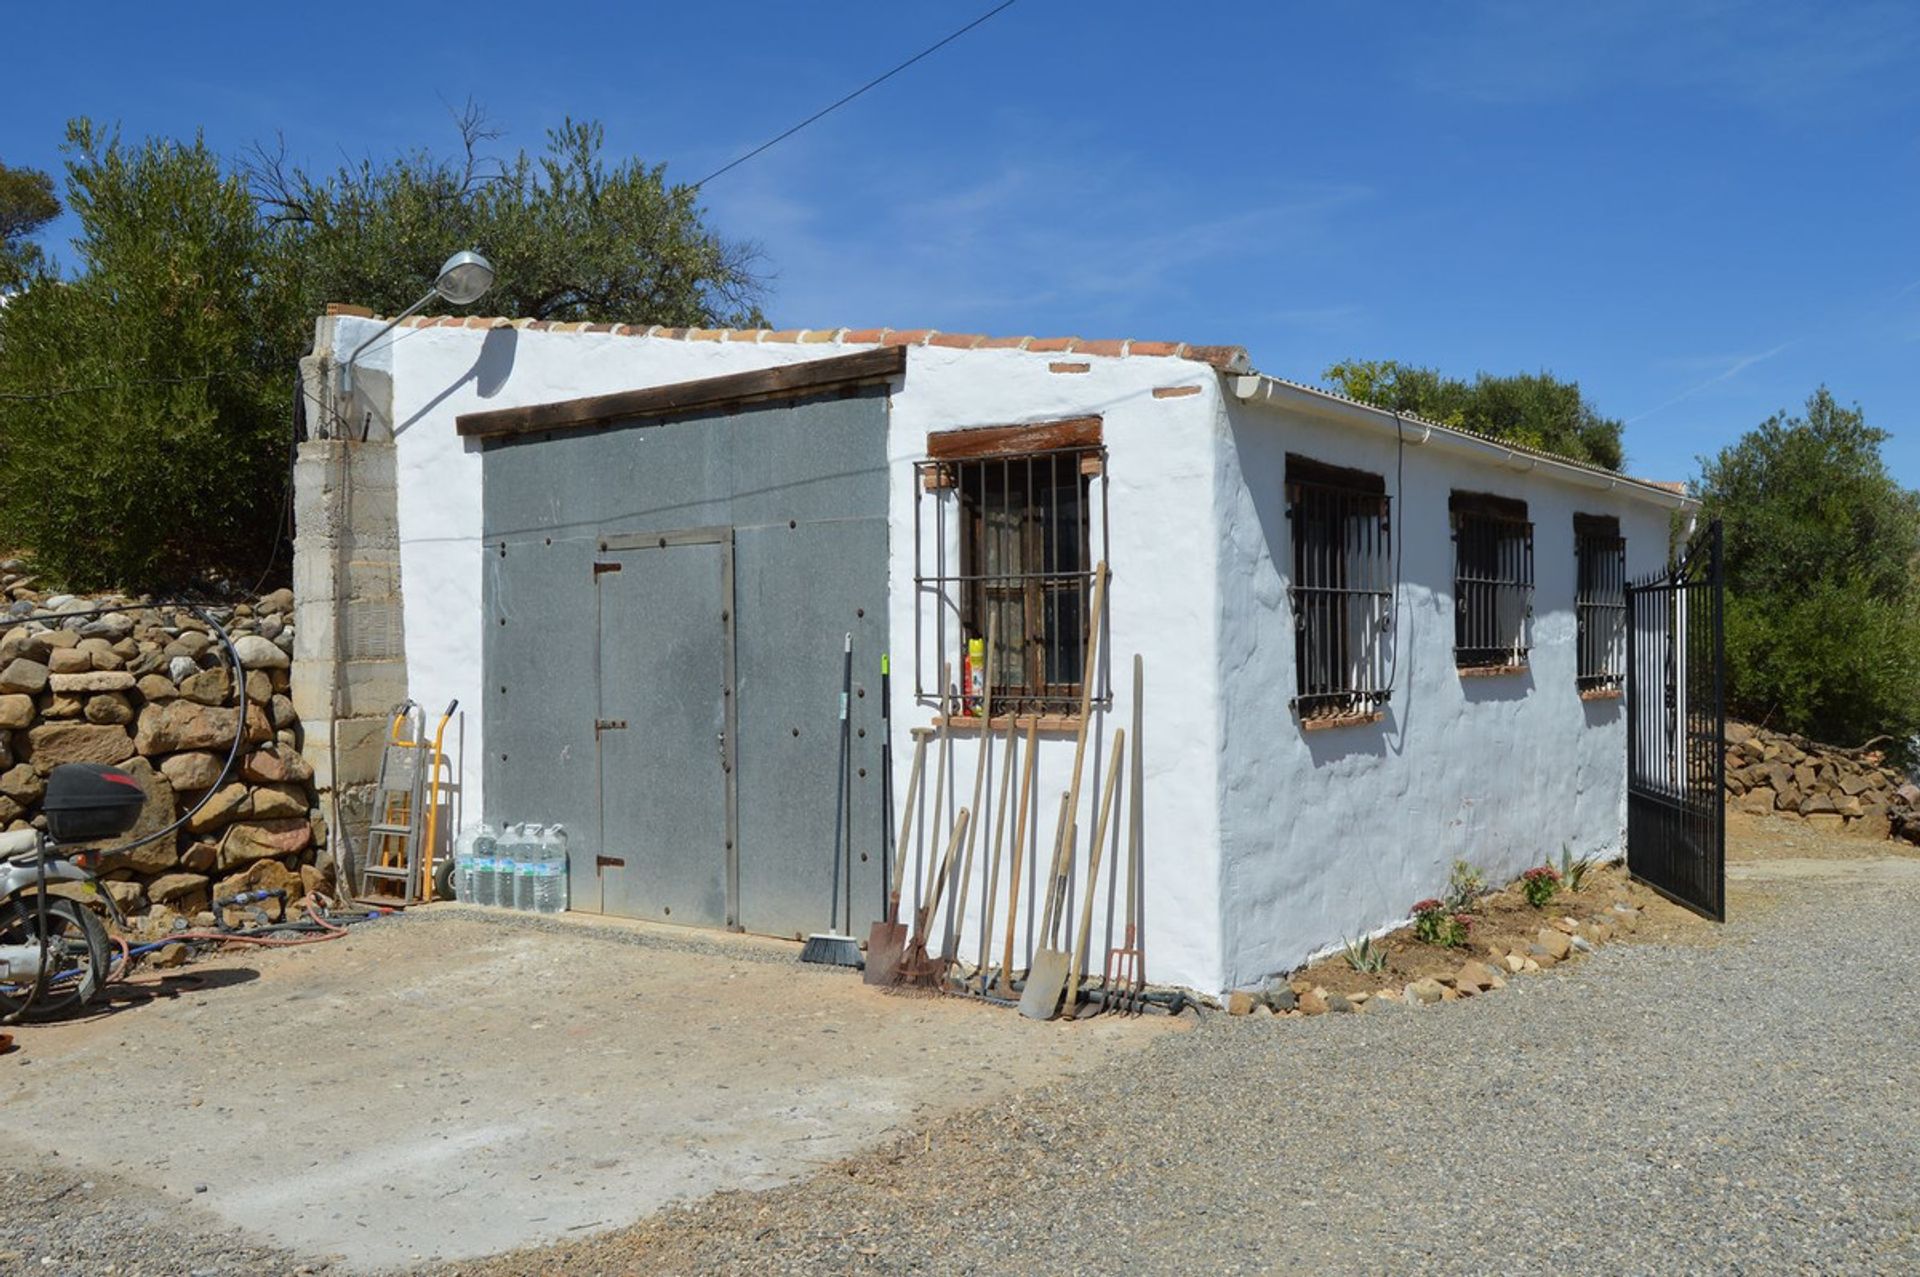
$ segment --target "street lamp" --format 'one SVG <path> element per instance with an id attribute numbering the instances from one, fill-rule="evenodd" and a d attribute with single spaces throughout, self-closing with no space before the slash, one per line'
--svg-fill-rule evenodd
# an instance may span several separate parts
<path id="1" fill-rule="evenodd" d="M 495 271 L 491 263 L 477 251 L 463 250 L 449 257 L 443 265 L 431 289 L 418 300 L 394 317 L 353 351 L 343 365 L 342 390 L 345 396 L 352 395 L 352 375 L 355 362 L 366 349 L 400 323 L 437 297 L 453 305 L 466 305 L 476 301 L 488 291 L 494 281 Z"/>

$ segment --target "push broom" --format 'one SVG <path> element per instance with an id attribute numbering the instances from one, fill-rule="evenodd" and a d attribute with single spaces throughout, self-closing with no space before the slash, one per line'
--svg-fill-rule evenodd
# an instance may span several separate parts
<path id="1" fill-rule="evenodd" d="M 845 637 L 843 667 L 843 687 L 839 703 L 840 741 L 839 771 L 836 781 L 836 817 L 833 847 L 833 871 L 831 883 L 830 931 L 809 934 L 799 958 L 802 962 L 859 968 L 862 964 L 858 942 L 853 936 L 839 932 L 844 859 L 847 923 L 851 928 L 851 907 L 852 833 L 851 829 L 852 745 L 850 706 L 852 695 L 852 636 L 850 632 Z"/>

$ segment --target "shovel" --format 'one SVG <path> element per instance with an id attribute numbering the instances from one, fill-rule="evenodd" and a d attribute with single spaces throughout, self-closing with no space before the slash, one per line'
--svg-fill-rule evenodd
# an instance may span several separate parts
<path id="1" fill-rule="evenodd" d="M 1010 888 L 1005 937 L 998 988 L 1001 998 L 1013 1000 L 1013 956 L 1027 833 L 1027 817 L 1032 804 L 1032 787 L 1037 741 L 1038 716 L 1029 720 L 1026 748 L 1022 764 L 1022 777 L 1016 813 L 1010 876 Z"/>
<path id="2" fill-rule="evenodd" d="M 1105 590 L 1108 572 L 1104 560 L 1095 566 L 1085 657 L 1081 670 L 1082 693 L 1070 787 L 1063 799 L 1064 811 L 1055 839 L 1065 836 L 1065 866 L 1070 869 L 1073 847 L 1077 841 L 1069 825 L 1077 811 L 1087 736 L 1091 720 L 1092 694 L 1097 675 L 1096 660 L 1105 607 Z M 1055 1013 L 1067 978 L 1067 954 L 1044 946 L 1034 953 L 1021 1003 L 1021 1012 L 1029 1018 L 1050 1019 Z M 1060 882 L 1062 861 L 1058 848 L 1055 857 L 1056 887 Z M 1049 900 L 1049 914 L 1057 924 L 1056 901 Z M 1044 928 L 1049 946 L 1053 943 L 1051 928 Z M 1044 981 L 1035 978 L 1043 974 L 1047 977 Z"/>
<path id="3" fill-rule="evenodd" d="M 1032 956 L 1021 996 L 1019 1010 L 1025 1018 L 1047 1020 L 1056 1015 L 1070 967 L 1070 954 L 1056 946 L 1072 841 L 1069 795 L 1062 793 L 1046 896 L 1040 922 L 1040 942 Z"/>
<path id="4" fill-rule="evenodd" d="M 906 856 L 904 851 L 909 843 L 925 753 L 926 736 L 916 730 L 915 746 L 902 823 L 894 857 L 893 872 L 886 917 L 871 924 L 864 979 L 869 985 L 889 985 L 896 981 L 908 937 L 907 928 L 899 919 Z"/>
<path id="5" fill-rule="evenodd" d="M 1106 849 L 1108 825 L 1125 752 L 1125 731 L 1115 730 L 1113 754 L 1096 818 L 1089 854 L 1088 872 L 1079 931 L 1073 952 L 1072 967 L 1065 991 L 1067 1018 L 1076 1018 L 1087 960 L 1101 859 Z"/>

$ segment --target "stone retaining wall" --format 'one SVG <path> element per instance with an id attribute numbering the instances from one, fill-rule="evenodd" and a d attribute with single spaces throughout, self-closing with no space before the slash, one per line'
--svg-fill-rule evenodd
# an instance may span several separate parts
<path id="1" fill-rule="evenodd" d="M 136 776 L 149 798 L 137 826 L 108 847 L 159 830 L 188 810 L 217 783 L 237 726 L 244 720 L 245 743 L 234 771 L 183 828 L 153 844 L 103 856 L 97 867 L 107 890 L 125 913 L 143 916 L 141 930 L 165 931 L 181 916 L 207 923 L 211 900 L 252 888 L 285 889 L 291 903 L 327 881 L 313 862 L 328 833 L 315 804 L 312 769 L 301 756 L 302 730 L 289 697 L 292 591 L 278 590 L 254 604 L 207 609 L 229 630 L 246 671 L 243 686 L 235 687 L 225 648 L 188 609 L 131 600 L 41 594 L 16 561 L 0 562 L 0 590 L 10 602 L 0 614 L 0 825 L 10 830 L 39 824 L 47 776 L 61 762 L 113 763 Z M 99 615 L 78 615 L 109 604 L 117 609 Z"/>
<path id="2" fill-rule="evenodd" d="M 1885 764 L 1881 754 L 1818 744 L 1801 737 L 1729 721 L 1726 731 L 1726 785 L 1730 804 L 1743 811 L 1796 817 L 1821 828 L 1839 829 L 1885 839 L 1890 833 L 1890 810 L 1899 803 L 1905 776 Z"/>

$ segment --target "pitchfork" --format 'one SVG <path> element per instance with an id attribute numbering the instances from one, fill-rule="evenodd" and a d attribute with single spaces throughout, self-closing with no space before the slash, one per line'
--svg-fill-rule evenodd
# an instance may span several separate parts
<path id="1" fill-rule="evenodd" d="M 1140 733 L 1143 719 L 1143 660 L 1138 653 L 1134 659 L 1132 718 L 1133 744 L 1129 790 L 1128 866 L 1124 945 L 1109 950 L 1103 978 L 1103 995 L 1108 1010 L 1136 1016 L 1143 1012 L 1146 983 L 1144 948 L 1139 936 L 1139 880 L 1142 875 L 1142 784 L 1144 773 Z"/>

